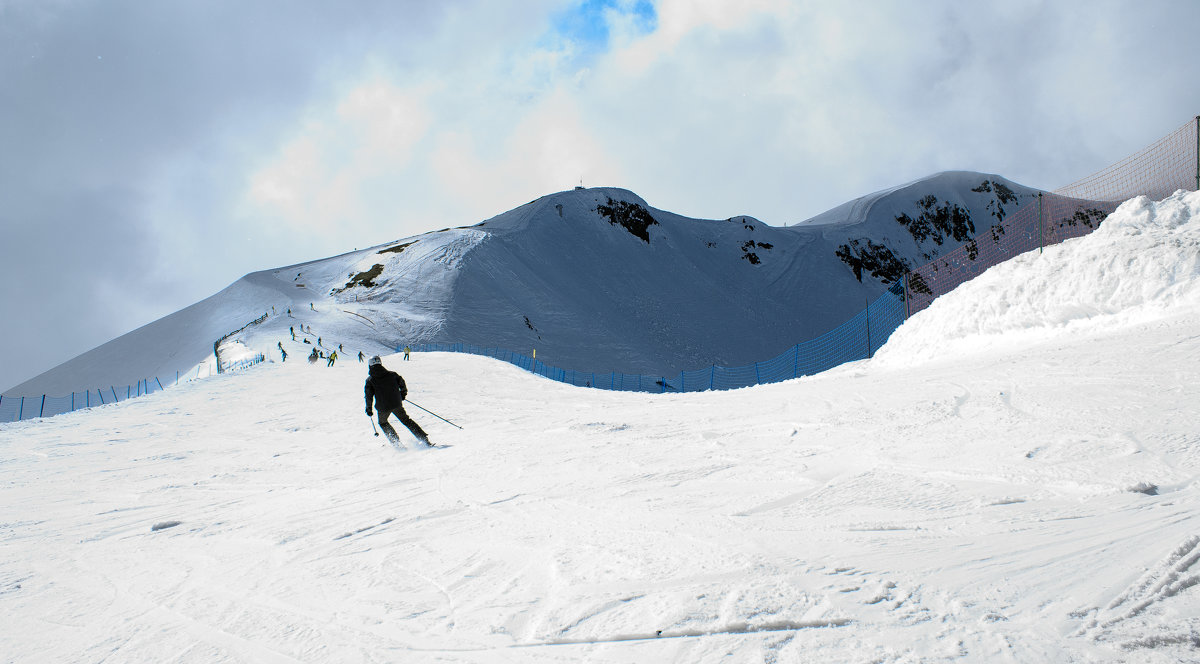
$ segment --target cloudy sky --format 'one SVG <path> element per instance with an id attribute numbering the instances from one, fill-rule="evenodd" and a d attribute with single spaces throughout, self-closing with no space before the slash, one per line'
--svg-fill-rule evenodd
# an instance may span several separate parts
<path id="1" fill-rule="evenodd" d="M 356 2 L 208 0 L 0 0 L 0 390 L 13 385 L 93 347 L 214 293 L 247 272 L 310 260 L 442 227 L 472 224 L 543 195 L 582 184 L 625 186 L 660 208 L 703 219 L 749 214 L 773 225 L 798 222 L 859 195 L 948 169 L 981 170 L 1047 189 L 1064 185 L 1142 148 L 1199 114 L 1200 2 L 1062 0 L 838 2 L 791 0 L 373 0 Z"/>

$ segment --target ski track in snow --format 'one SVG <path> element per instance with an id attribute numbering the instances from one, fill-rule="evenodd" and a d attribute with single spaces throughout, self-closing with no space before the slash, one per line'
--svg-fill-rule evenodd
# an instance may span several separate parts
<path id="1" fill-rule="evenodd" d="M 1199 441 L 1184 416 L 1200 396 L 1195 368 L 1176 367 L 1168 390 L 1160 367 L 1146 361 L 1176 339 L 1147 343 L 1149 330 L 1138 330 L 1141 350 L 1132 354 L 1126 335 L 1012 355 L 998 365 L 990 356 L 906 372 L 872 371 L 866 363 L 815 378 L 733 392 L 651 397 L 564 387 L 486 358 L 437 354 L 387 360 L 403 373 L 423 405 L 468 424 L 463 432 L 414 414 L 447 449 L 396 452 L 375 438 L 360 411 L 361 366 L 269 365 L 118 405 L 0 428 L 2 486 L 0 609 L 8 625 L 0 651 L 42 661 L 104 660 L 273 661 L 730 661 L 1122 661 L 1132 653 L 1171 662 L 1194 651 L 1198 597 L 1195 479 Z M 1161 487 L 1157 497 L 1127 490 L 1144 479 Z"/>
<path id="2" fill-rule="evenodd" d="M 957 350 L 923 362 L 867 361 L 801 380 L 728 392 L 675 395 L 626 394 L 565 386 L 483 357 L 434 353 L 384 359 L 404 376 L 416 402 L 465 426 L 461 432 L 414 408 L 410 413 L 444 449 L 421 450 L 401 426 L 403 452 L 373 436 L 361 399 L 365 366 L 348 357 L 332 368 L 291 361 L 198 381 L 151 396 L 48 419 L 0 425 L 0 659 L 17 662 L 136 661 L 217 662 L 660 662 L 1195 662 L 1200 652 L 1200 438 L 1195 423 L 1200 394 L 1200 309 L 1177 287 L 1178 307 L 1107 324 L 1026 334 L 1021 345 L 957 344 Z"/>

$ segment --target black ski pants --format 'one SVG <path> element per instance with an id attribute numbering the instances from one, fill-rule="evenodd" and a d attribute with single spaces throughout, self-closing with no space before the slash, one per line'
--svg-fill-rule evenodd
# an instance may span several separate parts
<path id="1" fill-rule="evenodd" d="M 389 440 L 399 444 L 399 436 L 388 420 L 389 414 L 395 414 L 400 423 L 404 425 L 417 439 L 424 443 L 428 443 L 428 435 L 421 428 L 406 412 L 401 404 L 393 410 L 383 409 L 377 409 L 377 416 L 380 427 Z"/>

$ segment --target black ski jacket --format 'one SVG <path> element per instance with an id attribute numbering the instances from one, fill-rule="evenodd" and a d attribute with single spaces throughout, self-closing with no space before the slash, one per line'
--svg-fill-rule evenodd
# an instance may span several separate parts
<path id="1" fill-rule="evenodd" d="M 366 407 L 370 411 L 373 398 L 376 407 L 380 411 L 385 410 L 394 411 L 400 408 L 402 401 L 407 397 L 407 389 L 404 381 L 400 375 L 393 371 L 387 370 L 380 364 L 370 366 L 364 388 Z"/>

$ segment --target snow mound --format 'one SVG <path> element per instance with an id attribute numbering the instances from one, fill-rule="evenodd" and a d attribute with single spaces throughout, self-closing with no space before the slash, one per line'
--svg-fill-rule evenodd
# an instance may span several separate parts
<path id="1" fill-rule="evenodd" d="M 1096 232 L 1046 249 L 1044 253 L 1029 252 L 997 266 L 935 301 L 929 308 L 917 314 L 897 330 L 875 357 L 879 366 L 906 366 L 1064 336 L 1085 335 L 1200 309 L 1200 192 L 1179 192 L 1157 203 L 1141 196 L 1125 202 L 1105 220 Z"/>

